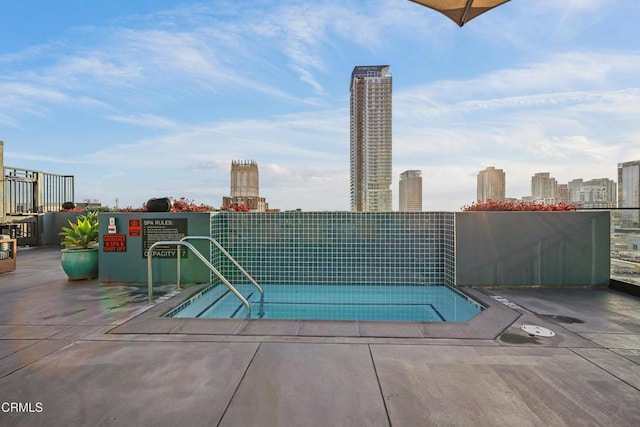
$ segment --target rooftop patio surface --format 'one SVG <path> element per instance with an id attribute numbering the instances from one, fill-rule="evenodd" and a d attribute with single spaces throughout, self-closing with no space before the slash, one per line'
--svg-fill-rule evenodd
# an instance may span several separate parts
<path id="1" fill-rule="evenodd" d="M 0 274 L 0 426 L 152 425 L 157 426 L 389 426 L 448 425 L 640 426 L 640 299 L 608 289 L 579 288 L 463 289 L 489 307 L 479 316 L 468 323 L 430 324 L 425 323 L 172 319 L 158 317 L 197 290 L 197 286 L 171 298 L 166 295 L 151 307 L 146 301 L 146 287 L 104 285 L 94 281 L 69 282 L 60 267 L 57 247 L 19 250 L 16 271 Z M 526 323 L 555 330 L 555 338 L 529 336 L 520 327 Z M 159 294 L 173 290 L 169 285 L 157 289 Z M 490 296 L 504 297 L 500 303 Z"/>

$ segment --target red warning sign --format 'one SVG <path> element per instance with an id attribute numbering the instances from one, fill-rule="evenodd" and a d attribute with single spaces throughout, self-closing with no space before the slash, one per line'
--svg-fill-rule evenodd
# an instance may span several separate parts
<path id="1" fill-rule="evenodd" d="M 141 219 L 129 219 L 128 222 L 128 235 L 131 237 L 141 237 Z"/>
<path id="2" fill-rule="evenodd" d="M 103 252 L 126 252 L 126 235 L 122 234 L 108 234 L 103 236 Z"/>

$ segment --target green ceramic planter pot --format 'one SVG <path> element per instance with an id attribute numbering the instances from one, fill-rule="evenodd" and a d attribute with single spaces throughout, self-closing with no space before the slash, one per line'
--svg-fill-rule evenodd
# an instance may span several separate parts
<path id="1" fill-rule="evenodd" d="M 61 264 L 64 271 L 71 280 L 93 279 L 98 277 L 98 248 L 88 248 L 86 249 L 63 249 L 61 252 Z"/>

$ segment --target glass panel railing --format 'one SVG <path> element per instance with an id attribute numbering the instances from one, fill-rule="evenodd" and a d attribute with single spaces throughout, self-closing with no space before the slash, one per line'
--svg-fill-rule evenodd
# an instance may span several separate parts
<path id="1" fill-rule="evenodd" d="M 611 215 L 611 279 L 626 283 L 640 286 L 640 209 L 636 208 L 620 208 L 616 209 L 610 209 Z"/>

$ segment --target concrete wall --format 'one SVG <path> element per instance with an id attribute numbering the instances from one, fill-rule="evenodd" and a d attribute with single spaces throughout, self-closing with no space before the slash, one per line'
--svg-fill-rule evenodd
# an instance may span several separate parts
<path id="1" fill-rule="evenodd" d="M 40 235 L 40 239 L 39 241 L 41 245 L 50 246 L 58 246 L 62 249 L 60 245 L 62 238 L 59 234 L 62 230 L 62 227 L 69 227 L 69 221 L 76 222 L 79 215 L 83 215 L 83 213 L 73 212 L 56 212 L 52 213 L 47 213 L 38 215 Z"/>
<path id="2" fill-rule="evenodd" d="M 474 285 L 529 286 L 547 286 L 560 285 L 579 286 L 608 285 L 610 274 L 610 213 L 606 211 L 591 212 L 461 212 L 455 214 L 456 246 L 456 286 Z"/>
<path id="3" fill-rule="evenodd" d="M 452 256 L 447 255 L 451 247 L 437 242 L 446 237 L 449 229 L 446 221 L 441 224 L 429 216 L 429 223 L 418 233 L 414 232 L 411 242 L 425 240 L 416 244 L 428 254 L 436 247 L 445 252 L 444 257 L 435 253 L 422 260 L 424 277 L 445 272 L 443 282 L 464 286 L 547 286 L 560 285 L 579 286 L 608 285 L 610 275 L 610 213 L 606 211 L 591 212 L 455 212 L 455 267 Z M 182 219 L 187 221 L 187 235 L 212 235 L 212 221 L 215 225 L 213 233 L 245 267 L 264 275 L 271 271 L 263 256 L 269 242 L 284 233 L 288 240 L 272 245 L 279 255 L 274 265 L 282 261 L 283 245 L 290 245 L 294 232 L 308 238 L 318 235 L 310 232 L 308 221 L 315 222 L 317 217 L 323 221 L 322 238 L 333 245 L 326 254 L 337 255 L 334 250 L 342 235 L 324 238 L 333 217 L 345 228 L 346 214 L 308 214 L 311 218 L 298 214 L 289 219 L 290 215 L 190 213 L 100 213 L 100 254 L 99 281 L 147 284 L 147 266 L 143 251 L 144 236 L 132 234 L 128 223 L 130 219 Z M 344 276 L 344 271 L 334 271 L 333 259 L 324 259 L 314 252 L 298 264 L 296 256 L 306 252 L 297 247 L 287 259 L 287 268 L 303 268 L 306 276 L 317 264 L 318 274 Z M 54 213 L 43 215 L 43 244 L 59 245 L 60 239 L 57 232 L 76 218 L 77 213 Z M 182 282 L 187 283 L 209 283 L 209 270 L 192 254 L 182 263 Z M 154 283 L 176 283 L 176 258 L 153 258 Z M 406 252 L 386 243 L 380 246 L 392 251 L 371 261 L 380 269 L 387 272 L 389 266 L 406 268 Z M 105 240 L 110 217 L 116 218 L 118 235 L 124 235 L 125 247 L 122 252 L 105 252 Z M 192 241 L 207 259 L 211 258 L 209 243 L 205 241 Z M 216 263 L 235 280 L 235 268 L 224 269 L 227 261 L 216 255 Z M 390 227 L 388 218 L 378 226 Z M 456 271 L 449 281 L 447 273 L 450 269 Z M 377 229 L 372 236 L 380 240 Z M 281 227 L 292 227 L 279 233 Z M 311 264 L 305 259 L 319 260 Z M 290 219 L 300 223 L 288 224 Z M 265 281 L 273 277 L 260 277 Z"/>
<path id="4" fill-rule="evenodd" d="M 147 284 L 147 257 L 143 256 L 144 226 L 137 233 L 135 228 L 129 226 L 129 219 L 161 221 L 168 220 L 187 220 L 187 235 L 198 235 L 211 236 L 211 213 L 138 213 L 99 213 L 100 231 L 99 278 L 100 282 L 117 282 L 143 284 Z M 210 270 L 191 253 L 182 261 L 181 268 L 181 280 L 183 284 L 194 283 L 210 283 Z M 176 258 L 160 258 L 154 257 L 152 261 L 152 268 L 153 282 L 157 284 L 176 282 Z M 115 236 L 124 236 L 125 251 L 109 251 L 106 240 L 111 239 Z M 210 260 L 210 245 L 208 241 L 193 241 L 192 244 L 203 254 L 206 259 Z M 109 218 L 116 218 L 116 234 L 108 234 Z"/>

